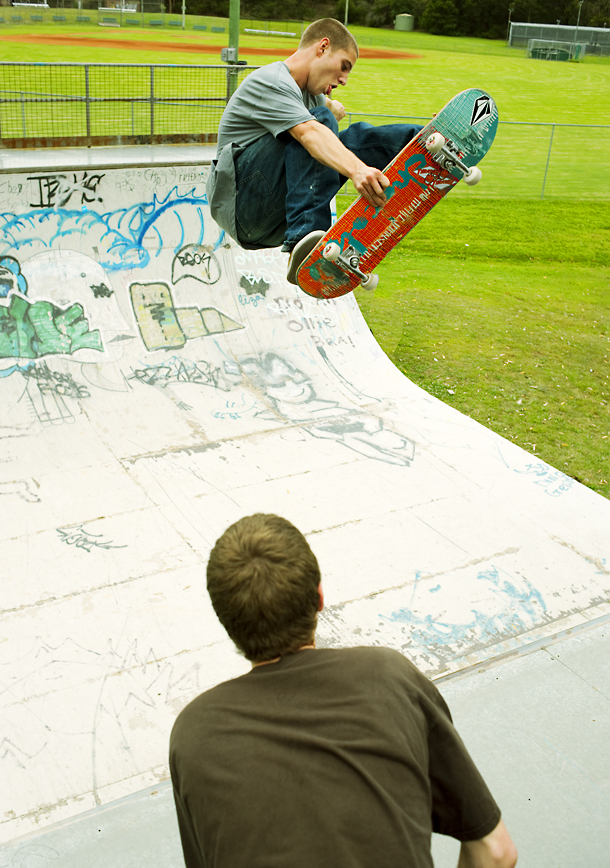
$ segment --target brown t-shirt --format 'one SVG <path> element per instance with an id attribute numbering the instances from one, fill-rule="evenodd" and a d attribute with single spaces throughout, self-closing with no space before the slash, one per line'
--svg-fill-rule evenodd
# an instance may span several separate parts
<path id="1" fill-rule="evenodd" d="M 386 648 L 361 648 L 304 650 L 212 688 L 190 703 L 179 715 L 171 736 L 170 765 L 185 861 L 188 868 L 432 868 L 430 841 L 432 830 L 462 840 L 476 840 L 493 831 L 501 813 L 453 726 L 447 706 L 435 686 L 400 653 Z"/>

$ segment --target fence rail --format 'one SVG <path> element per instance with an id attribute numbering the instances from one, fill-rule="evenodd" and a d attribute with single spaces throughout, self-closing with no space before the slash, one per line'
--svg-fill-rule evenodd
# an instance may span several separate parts
<path id="1" fill-rule="evenodd" d="M 216 142 L 219 120 L 231 92 L 255 66 L 38 63 L 0 63 L 0 148 L 111 144 L 146 144 L 166 142 Z M 519 122 L 502 121 L 499 125 L 496 140 L 483 165 L 485 181 L 478 189 L 478 195 L 502 197 L 531 198 L 560 197 L 610 199 L 610 183 L 604 161 L 592 158 L 586 161 L 584 143 L 603 138 L 610 125 Z M 403 122 L 427 122 L 430 118 L 349 112 L 341 125 L 367 120 L 375 124 Z M 465 195 L 460 184 L 454 195 Z"/>
<path id="2" fill-rule="evenodd" d="M 548 197 L 610 199 L 610 178 L 604 162 L 593 158 L 585 159 L 585 143 L 593 139 L 602 140 L 610 131 L 610 125 L 504 121 L 500 121 L 493 147 L 486 156 L 482 165 L 485 181 L 477 190 L 477 195 L 531 199 Z M 429 117 L 386 115 L 382 114 L 348 112 L 341 126 L 345 126 L 358 121 L 367 121 L 376 124 L 410 122 L 428 123 Z M 460 184 L 452 195 L 470 195 L 469 189 Z M 597 131 L 595 136 L 587 135 L 588 130 Z"/>
<path id="3" fill-rule="evenodd" d="M 127 29 L 149 29 L 161 33 L 167 30 L 175 32 L 182 30 L 204 37 L 229 32 L 229 18 L 216 15 L 190 14 L 182 15 L 181 11 L 168 12 L 163 2 L 137 2 L 137 9 L 115 8 L 114 0 L 90 0 L 63 0 L 62 6 L 50 7 L 45 3 L 13 2 L 12 6 L 0 6 L 0 29 L 35 25 L 50 28 L 76 27 L 83 28 L 113 27 Z M 299 38 L 309 22 L 298 20 L 247 19 L 242 17 L 239 22 L 241 33 L 253 32 L 263 35 L 279 35 L 289 38 Z M 366 41 L 370 43 L 372 38 L 366 37 Z"/>
<path id="4" fill-rule="evenodd" d="M 45 64 L 6 62 L 0 64 L 0 147 L 19 147 L 176 142 L 174 141 L 214 142 L 222 112 L 230 95 L 243 78 L 255 67 L 218 65 L 83 64 L 67 63 Z"/>

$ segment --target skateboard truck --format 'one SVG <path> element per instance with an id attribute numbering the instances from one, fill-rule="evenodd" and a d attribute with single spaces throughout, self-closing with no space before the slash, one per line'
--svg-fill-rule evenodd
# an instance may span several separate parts
<path id="1" fill-rule="evenodd" d="M 360 270 L 359 266 L 361 257 L 357 250 L 350 244 L 342 252 L 339 244 L 334 241 L 329 241 L 323 249 L 322 255 L 325 260 L 335 263 L 344 270 L 356 275 L 360 278 L 361 285 L 363 289 L 370 291 L 374 290 L 378 283 L 379 277 L 372 273 L 366 273 Z"/>
<path id="2" fill-rule="evenodd" d="M 439 132 L 435 132 L 426 139 L 425 146 L 429 153 L 435 157 L 435 161 L 443 168 L 449 171 L 457 167 L 463 174 L 463 179 L 466 184 L 472 186 L 476 185 L 480 180 L 482 176 L 481 170 L 477 166 L 471 167 L 467 166 L 460 158 L 457 150 L 454 145 L 450 140 L 446 140 Z"/>

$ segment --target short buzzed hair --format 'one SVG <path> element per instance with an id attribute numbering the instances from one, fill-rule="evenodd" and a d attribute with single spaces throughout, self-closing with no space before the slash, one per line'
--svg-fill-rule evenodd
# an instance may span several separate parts
<path id="1" fill-rule="evenodd" d="M 285 519 L 273 514 L 257 514 L 243 518 L 229 527 L 217 541 L 211 552 L 207 568 L 207 587 L 213 607 L 220 621 L 235 644 L 248 660 L 258 663 L 293 653 L 313 641 L 319 606 L 320 571 L 317 560 L 305 538 L 298 529 Z"/>
<path id="2" fill-rule="evenodd" d="M 306 48 L 318 42 L 325 37 L 329 39 L 332 51 L 341 50 L 352 51 L 359 57 L 359 50 L 356 40 L 346 27 L 340 22 L 333 18 L 325 18 L 315 21 L 307 27 L 302 36 L 300 41 L 299 48 Z"/>

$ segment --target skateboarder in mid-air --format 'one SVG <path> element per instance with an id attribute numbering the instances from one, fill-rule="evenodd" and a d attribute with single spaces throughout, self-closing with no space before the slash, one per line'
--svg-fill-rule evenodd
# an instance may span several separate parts
<path id="1" fill-rule="evenodd" d="M 390 184 L 382 170 L 422 128 L 416 125 L 395 124 L 376 127 L 360 121 L 339 132 L 338 123 L 346 114 L 343 105 L 331 96 L 337 85 L 345 86 L 359 55 L 355 39 L 341 23 L 328 17 L 314 22 L 305 30 L 297 51 L 285 60 L 272 63 L 248 74 L 229 101 L 219 124 L 217 160 L 213 162 L 207 189 L 213 219 L 246 250 L 280 246 L 289 256 L 287 280 L 295 284 L 297 267 L 331 225 L 331 201 L 346 180 L 351 180 L 357 192 L 377 209 L 385 204 L 384 189 Z"/>

